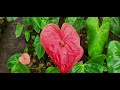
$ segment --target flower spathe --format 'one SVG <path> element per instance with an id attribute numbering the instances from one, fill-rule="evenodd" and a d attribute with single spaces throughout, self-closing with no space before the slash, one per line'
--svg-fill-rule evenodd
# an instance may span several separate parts
<path id="1" fill-rule="evenodd" d="M 44 27 L 40 34 L 40 40 L 43 47 L 47 53 L 53 61 L 58 67 L 59 68 L 61 73 L 66 73 L 70 72 L 70 71 L 75 64 L 76 63 L 82 58 L 84 51 L 82 47 L 80 45 L 80 38 L 78 34 L 74 28 L 73 26 L 68 23 L 64 23 L 61 28 L 61 29 L 57 26 L 59 25 L 53 24 L 49 24 Z"/>
<path id="2" fill-rule="evenodd" d="M 29 54 L 25 53 L 23 53 L 21 57 L 20 56 L 19 61 L 23 64 L 28 65 L 26 64 L 30 64 L 30 58 Z"/>

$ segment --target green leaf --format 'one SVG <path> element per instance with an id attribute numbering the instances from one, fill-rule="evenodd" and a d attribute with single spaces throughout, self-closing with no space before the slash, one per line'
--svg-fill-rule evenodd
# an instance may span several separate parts
<path id="1" fill-rule="evenodd" d="M 25 31 L 25 38 L 27 42 L 29 41 L 30 37 L 30 32 L 26 30 Z"/>
<path id="2" fill-rule="evenodd" d="M 78 17 L 66 17 L 65 22 L 67 22 L 71 24 L 72 26 L 74 24 L 77 18 Z"/>
<path id="3" fill-rule="evenodd" d="M 107 66 L 108 65 L 104 65 L 103 71 L 106 72 L 108 71 Z"/>
<path id="4" fill-rule="evenodd" d="M 110 31 L 117 36 L 120 37 L 120 17 L 112 17 L 111 20 L 111 26 Z"/>
<path id="5" fill-rule="evenodd" d="M 97 17 L 88 17 L 86 22 L 87 26 L 87 32 L 88 46 L 88 54 L 92 57 L 102 54 L 106 44 L 107 44 L 108 38 L 110 27 L 110 18 L 108 17 L 104 17 L 102 23 L 102 24 L 99 28 L 99 22 Z"/>
<path id="6" fill-rule="evenodd" d="M 8 22 L 14 21 L 19 17 L 6 17 L 6 18 Z"/>
<path id="7" fill-rule="evenodd" d="M 14 22 L 18 17 L 13 17 Z"/>
<path id="8" fill-rule="evenodd" d="M 73 25 L 77 32 L 80 33 L 80 30 L 85 27 L 85 22 L 83 18 L 81 17 L 77 17 L 77 18 Z"/>
<path id="9" fill-rule="evenodd" d="M 21 34 L 23 30 L 24 25 L 19 23 L 16 25 L 16 29 L 15 33 L 16 37 L 19 37 Z"/>
<path id="10" fill-rule="evenodd" d="M 85 73 L 85 71 L 84 64 L 76 63 L 70 72 L 71 73 Z"/>
<path id="11" fill-rule="evenodd" d="M 47 23 L 45 19 L 44 21 L 44 18 L 40 18 L 41 22 L 41 26 L 40 24 L 41 28 L 42 29 L 43 29 Z"/>
<path id="12" fill-rule="evenodd" d="M 12 67 L 11 72 L 12 73 L 30 73 L 30 72 L 29 68 L 25 65 L 24 65 L 20 62 L 18 62 Z"/>
<path id="13" fill-rule="evenodd" d="M 40 33 L 40 29 L 41 30 L 49 23 L 53 23 L 58 24 L 59 20 L 59 17 L 31 17 L 30 20 L 31 24 L 36 32 L 39 33 Z M 28 22 L 26 18 L 25 17 L 25 21 Z"/>
<path id="14" fill-rule="evenodd" d="M 50 23 L 58 24 L 59 20 L 59 17 L 49 17 L 47 21 L 47 24 Z"/>
<path id="15" fill-rule="evenodd" d="M 80 32 L 80 30 L 85 27 L 85 23 L 84 18 L 80 17 L 67 17 L 66 20 L 66 22 L 70 23 L 76 30 L 79 34 Z"/>
<path id="16" fill-rule="evenodd" d="M 51 67 L 53 66 L 47 68 L 45 73 L 60 73 L 59 69 L 57 68 L 59 67 Z"/>
<path id="17" fill-rule="evenodd" d="M 6 17 L 7 21 L 10 22 L 14 20 L 13 17 Z"/>
<path id="18" fill-rule="evenodd" d="M 111 73 L 120 73 L 120 42 L 116 41 L 110 41 L 108 46 L 107 55 L 107 62 L 108 72 Z"/>
<path id="19" fill-rule="evenodd" d="M 41 21 L 39 17 L 31 17 L 31 23 L 34 29 L 37 33 L 40 33 L 41 28 L 42 30 L 41 25 Z"/>
<path id="20" fill-rule="evenodd" d="M 81 64 L 79 63 L 75 64 L 71 71 L 71 73 L 103 73 L 103 71 L 104 65 L 103 67 L 104 61 L 106 57 L 104 54 L 100 54 L 102 55 L 99 55 L 95 57 L 94 57 L 86 62 L 87 63 Z"/>
<path id="21" fill-rule="evenodd" d="M 53 20 L 52 24 L 53 23 L 58 24 L 59 21 L 59 17 L 54 17 Z"/>
<path id="22" fill-rule="evenodd" d="M 28 47 L 25 47 L 24 52 L 27 53 L 28 53 Z"/>
<path id="23" fill-rule="evenodd" d="M 16 54 L 15 54 L 10 57 L 7 62 L 7 66 L 9 70 L 10 69 L 18 62 L 19 56 L 20 58 L 22 54 L 20 53 Z"/>
<path id="24" fill-rule="evenodd" d="M 31 18 L 29 17 L 23 17 L 23 19 L 25 23 L 26 27 L 27 26 L 31 25 Z"/>
<path id="25" fill-rule="evenodd" d="M 35 39 L 34 44 L 36 54 L 40 60 L 40 58 L 42 58 L 45 52 L 45 51 L 42 46 L 40 41 L 40 37 L 37 35 Z"/>
<path id="26" fill-rule="evenodd" d="M 31 37 L 34 42 L 35 39 L 35 35 L 32 35 Z"/>
<path id="27" fill-rule="evenodd" d="M 19 60 L 19 56 L 20 58 L 22 54 L 20 53 L 16 54 L 15 54 L 10 57 L 7 62 L 7 65 L 8 69 L 11 69 L 11 72 L 14 73 L 29 73 L 30 72 L 29 68 L 25 65 L 23 65 Z"/>

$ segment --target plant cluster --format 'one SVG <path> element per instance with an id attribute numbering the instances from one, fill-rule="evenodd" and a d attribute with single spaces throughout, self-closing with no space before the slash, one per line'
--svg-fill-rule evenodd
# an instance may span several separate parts
<path id="1" fill-rule="evenodd" d="M 39 69 L 44 66 L 41 63 L 42 59 L 44 61 L 50 60 L 51 61 L 53 65 L 52 65 L 45 67 L 44 72 L 47 73 L 101 73 L 105 72 L 112 73 L 119 73 L 120 71 L 120 42 L 115 40 L 110 40 L 109 38 L 109 34 L 110 32 L 117 36 L 118 37 L 120 37 L 120 18 L 118 17 L 104 17 L 100 18 L 96 17 L 86 17 L 88 18 L 80 17 L 66 17 L 64 22 L 60 28 L 58 25 L 60 18 L 61 17 L 23 17 L 23 21 L 18 23 L 16 26 L 16 30 L 15 32 L 16 38 L 20 37 L 23 32 L 26 40 L 26 43 L 29 44 L 31 43 L 31 46 L 26 46 L 23 53 L 19 53 L 19 52 L 11 56 L 8 60 L 7 65 L 8 69 L 10 69 L 12 73 L 30 73 L 32 68 L 36 70 L 40 70 Z M 84 53 L 84 49 L 81 45 L 81 37 L 79 36 L 80 32 L 84 29 L 87 33 L 88 51 L 88 55 L 89 59 L 84 62 L 80 62 L 83 57 Z M 6 18 L 9 23 L 15 21 L 19 17 L 6 17 Z M 36 68 L 31 66 L 35 64 L 39 66 Z M 104 51 L 106 48 L 108 52 L 104 53 Z"/>

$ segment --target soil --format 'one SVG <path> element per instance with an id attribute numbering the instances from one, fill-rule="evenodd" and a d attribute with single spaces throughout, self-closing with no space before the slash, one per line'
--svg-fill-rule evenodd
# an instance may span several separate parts
<path id="1" fill-rule="evenodd" d="M 5 23 L 5 25 L 2 29 L 1 35 L 0 46 L 0 73 L 6 73 L 10 72 L 7 67 L 7 61 L 9 57 L 13 54 L 18 53 L 23 53 L 24 48 L 26 45 L 25 39 L 23 34 L 21 37 L 17 38 L 15 36 L 15 28 L 17 24 L 17 23 L 22 21 L 22 18 L 18 18 L 15 22 L 7 23 Z"/>
<path id="2" fill-rule="evenodd" d="M 18 53 L 23 53 L 23 51 L 26 45 L 29 49 L 30 49 L 28 53 L 31 55 L 31 61 L 30 65 L 28 65 L 29 69 L 30 67 L 31 73 L 44 73 L 46 69 L 47 68 L 51 66 L 56 66 L 52 61 L 49 56 L 45 53 L 43 57 L 39 61 L 34 50 L 33 40 L 31 38 L 29 42 L 27 42 L 26 43 L 25 38 L 23 34 L 21 37 L 17 38 L 15 36 L 15 27 L 17 24 L 17 23 L 22 21 L 22 18 L 21 17 L 17 19 L 17 21 L 9 23 L 6 23 L 2 29 L 0 44 L 0 73 L 6 73 L 10 72 L 7 68 L 7 61 L 9 57 L 13 54 Z M 87 33 L 86 29 L 83 28 L 80 32 L 80 34 L 79 32 L 81 46 L 82 46 L 84 50 L 84 54 L 80 61 L 83 61 L 83 63 L 90 59 L 90 57 L 88 55 L 88 48 Z M 120 38 L 116 36 L 112 33 L 110 31 L 109 36 L 109 40 L 115 40 L 120 41 Z M 58 24 L 60 28 L 65 21 L 65 17 L 60 17 L 59 23 Z M 33 30 L 31 31 L 33 31 L 31 35 L 36 35 L 37 33 Z M 106 54 L 107 50 L 106 47 L 103 53 Z M 100 16 L 100 21 L 102 20 Z M 27 27 L 30 28 L 32 27 Z M 25 44 L 27 43 L 27 45 Z"/>

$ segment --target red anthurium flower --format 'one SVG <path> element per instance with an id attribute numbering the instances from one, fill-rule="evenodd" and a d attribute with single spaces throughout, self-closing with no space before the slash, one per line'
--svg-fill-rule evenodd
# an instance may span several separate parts
<path id="1" fill-rule="evenodd" d="M 64 23 L 61 28 L 61 31 L 60 28 L 59 29 L 58 25 L 54 24 L 49 24 L 45 26 L 40 34 L 40 37 L 41 43 L 43 47 L 47 53 L 53 61 L 59 68 L 61 73 L 66 73 L 70 72 L 70 71 L 76 62 L 77 62 L 82 58 L 84 50 L 83 49 L 80 45 L 80 38 L 78 34 L 74 28 L 73 26 L 68 23 Z"/>
<path id="2" fill-rule="evenodd" d="M 21 57 L 20 56 L 19 61 L 23 64 L 28 65 L 26 64 L 30 64 L 30 57 L 27 53 L 23 53 Z"/>

